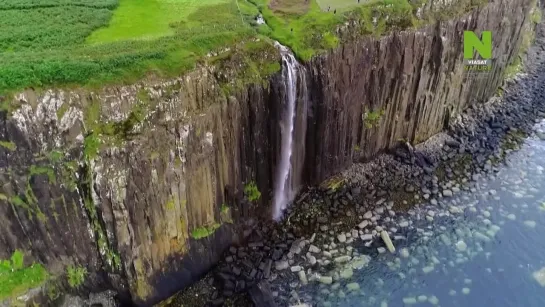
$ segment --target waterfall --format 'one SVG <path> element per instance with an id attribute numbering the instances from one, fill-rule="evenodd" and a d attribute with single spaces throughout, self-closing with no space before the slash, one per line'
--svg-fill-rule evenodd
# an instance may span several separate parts
<path id="1" fill-rule="evenodd" d="M 300 183 L 302 167 L 304 158 L 304 137 L 306 130 L 306 118 L 307 100 L 305 72 L 304 67 L 299 64 L 289 49 L 276 42 L 276 46 L 280 51 L 282 58 L 282 80 L 285 90 L 282 107 L 280 127 L 281 135 L 281 139 L 279 157 L 276 169 L 275 187 L 274 192 L 273 219 L 278 220 L 282 217 L 282 213 L 295 196 Z M 298 84 L 301 84 L 302 91 L 298 94 Z"/>

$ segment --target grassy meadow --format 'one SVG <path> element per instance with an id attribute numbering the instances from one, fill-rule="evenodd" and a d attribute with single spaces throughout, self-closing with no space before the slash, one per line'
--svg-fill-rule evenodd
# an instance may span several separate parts
<path id="1" fill-rule="evenodd" d="M 0 25 L 3 30 L 0 34 L 0 90 L 18 89 L 29 86 L 38 87 L 61 85 L 84 85 L 99 86 L 105 83 L 132 82 L 150 72 L 160 76 L 176 75 L 194 67 L 195 62 L 212 50 L 239 42 L 255 36 L 255 32 L 239 10 L 234 0 L 215 0 L 206 2 L 191 0 L 104 0 L 90 2 L 81 0 L 45 0 L 38 5 L 31 0 L 1 0 L 0 5 Z"/>
<path id="2" fill-rule="evenodd" d="M 380 35 L 387 31 L 416 26 L 415 8 L 422 3 L 405 0 L 370 0 L 359 3 L 355 0 L 112 0 L 0 0 L 0 93 L 27 87 L 74 86 L 101 86 L 105 84 L 133 82 L 149 74 L 161 77 L 175 76 L 193 68 L 199 62 L 228 62 L 235 52 L 247 53 L 271 47 L 245 48 L 246 43 L 259 39 L 260 43 L 270 45 L 272 40 L 276 40 L 292 49 L 299 59 L 306 60 L 317 54 L 338 46 L 341 39 L 335 29 L 348 20 L 357 20 L 360 29 L 358 35 Z M 266 67 L 265 74 L 270 74 L 277 63 L 264 63 L 264 59 L 276 62 L 272 56 L 261 59 L 253 54 L 247 57 L 254 63 L 247 63 L 251 67 Z M 212 51 L 240 45 L 220 59 L 206 57 Z M 258 25 L 255 21 L 257 14 L 262 14 L 267 24 Z"/>
<path id="3" fill-rule="evenodd" d="M 191 17 L 194 12 L 207 12 L 206 6 L 217 8 L 222 6 L 214 6 L 217 5 L 233 4 L 231 0 L 210 0 L 206 1 L 198 0 L 119 0 L 119 5 L 114 14 L 108 26 L 93 33 L 87 40 L 90 43 L 98 43 L 132 39 L 147 39 L 171 35 L 175 34 L 175 29 L 180 26 L 191 26 L 182 23 L 191 23 Z"/>

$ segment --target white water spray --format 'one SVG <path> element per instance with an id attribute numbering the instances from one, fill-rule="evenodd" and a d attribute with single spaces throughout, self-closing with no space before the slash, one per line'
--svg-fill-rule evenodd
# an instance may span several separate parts
<path id="1" fill-rule="evenodd" d="M 295 195 L 297 186 L 297 178 L 291 178 L 300 174 L 295 174 L 292 157 L 294 153 L 294 144 L 296 121 L 297 92 L 298 72 L 304 72 L 304 68 L 299 64 L 288 48 L 276 43 L 277 48 L 280 50 L 282 57 L 282 80 L 285 86 L 285 102 L 281 120 L 281 144 L 279 162 L 277 165 L 277 176 L 275 182 L 273 215 L 273 219 L 279 220 L 288 203 L 292 201 Z"/>

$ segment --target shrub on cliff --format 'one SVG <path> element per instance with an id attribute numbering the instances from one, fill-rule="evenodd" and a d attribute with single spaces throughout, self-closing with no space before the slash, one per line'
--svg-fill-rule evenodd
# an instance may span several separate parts
<path id="1" fill-rule="evenodd" d="M 71 265 L 67 267 L 67 278 L 69 285 L 73 288 L 77 288 L 81 286 L 84 282 L 87 274 L 87 270 L 85 267 L 77 266 L 75 267 Z"/>
<path id="2" fill-rule="evenodd" d="M 260 199 L 261 195 L 261 194 L 257 187 L 255 182 L 253 181 L 251 181 L 245 185 L 244 189 L 244 193 L 246 196 L 248 200 L 252 202 Z"/>

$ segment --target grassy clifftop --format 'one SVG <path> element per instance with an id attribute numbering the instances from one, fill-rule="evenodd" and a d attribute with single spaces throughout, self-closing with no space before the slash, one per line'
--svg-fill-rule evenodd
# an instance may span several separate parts
<path id="1" fill-rule="evenodd" d="M 213 0 L 209 1 L 191 0 L 44 0 L 39 2 L 28 0 L 2 0 L 0 6 L 0 94 L 5 91 L 31 87 L 83 85 L 100 86 L 104 84 L 133 82 L 149 73 L 161 77 L 175 76 L 193 68 L 197 62 L 213 62 L 221 53 L 223 58 L 229 57 L 224 53 L 244 52 L 245 48 L 231 48 L 249 41 L 270 44 L 272 39 L 290 47 L 300 59 L 307 60 L 317 53 L 337 46 L 341 38 L 336 29 L 348 21 L 358 19 L 366 30 L 364 34 L 381 33 L 387 28 L 404 28 L 414 26 L 417 8 L 423 4 L 402 0 Z M 256 17 L 261 14 L 267 24 L 256 23 Z M 270 74 L 272 70 L 268 69 L 263 74 Z"/>

